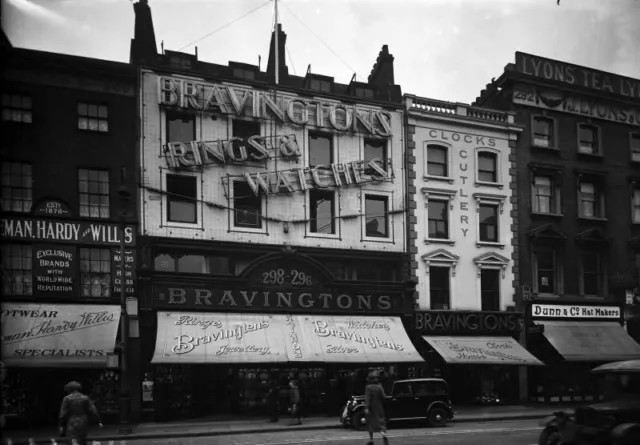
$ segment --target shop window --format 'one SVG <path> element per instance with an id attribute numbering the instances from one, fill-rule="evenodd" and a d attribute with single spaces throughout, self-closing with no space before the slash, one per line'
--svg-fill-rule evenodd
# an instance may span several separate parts
<path id="1" fill-rule="evenodd" d="M 449 239 L 449 201 L 429 199 L 428 202 L 428 237 L 431 239 Z"/>
<path id="2" fill-rule="evenodd" d="M 18 162 L 2 162 L 2 193 L 2 211 L 7 212 L 30 212 L 32 205 L 32 189 L 33 185 L 32 172 L 32 167 L 30 164 Z"/>
<path id="3" fill-rule="evenodd" d="M 250 186 L 245 181 L 233 181 L 233 188 L 234 222 L 234 227 L 258 229 L 262 228 L 262 199 L 258 196 L 256 196 Z"/>
<path id="4" fill-rule="evenodd" d="M 193 224 L 197 223 L 197 179 L 195 176 L 177 175 L 170 175 L 166 175 L 167 189 L 167 221 L 182 223 L 189 223 Z"/>
<path id="5" fill-rule="evenodd" d="M 630 137 L 630 141 L 631 159 L 634 162 L 640 162 L 640 133 L 631 133 Z"/>
<path id="6" fill-rule="evenodd" d="M 635 223 L 640 223 L 640 187 L 638 187 L 633 189 L 632 194 L 632 221 Z"/>
<path id="7" fill-rule="evenodd" d="M 581 278 L 580 287 L 581 285 L 581 294 L 588 296 L 602 296 L 602 275 L 601 258 L 599 252 L 582 252 L 579 257 L 579 263 Z"/>
<path id="8" fill-rule="evenodd" d="M 80 102 L 77 107 L 78 117 L 78 128 L 82 130 L 97 132 L 109 132 L 108 107 L 103 104 L 88 103 Z"/>
<path id="9" fill-rule="evenodd" d="M 430 302 L 430 307 L 435 310 L 444 309 L 450 309 L 450 294 L 451 290 L 450 279 L 450 267 L 429 266 L 429 280 Z"/>
<path id="10" fill-rule="evenodd" d="M 432 145 L 427 145 L 427 176 L 445 177 L 449 177 L 448 158 L 448 148 L 442 146 Z"/>
<path id="11" fill-rule="evenodd" d="M 359 279 L 358 270 L 357 266 L 350 265 L 344 262 L 334 261 L 327 262 L 322 262 L 333 275 L 335 279 L 340 280 L 351 280 L 351 281 Z"/>
<path id="12" fill-rule="evenodd" d="M 111 253 L 110 249 L 93 248 L 80 248 L 81 295 L 83 297 L 107 297 L 111 296 Z"/>
<path id="13" fill-rule="evenodd" d="M 481 271 L 480 281 L 481 295 L 481 303 L 482 311 L 500 311 L 500 284 L 501 280 L 500 277 L 501 271 L 498 269 L 483 268 Z"/>
<path id="14" fill-rule="evenodd" d="M 366 175 L 375 176 L 380 176 L 373 168 L 368 167 L 368 162 L 374 159 L 379 159 L 381 165 L 383 170 L 387 171 L 387 144 L 386 140 L 376 139 L 364 139 L 364 156 L 363 161 L 366 162 L 364 171 Z"/>
<path id="15" fill-rule="evenodd" d="M 232 265 L 231 258 L 227 256 L 208 256 L 209 269 L 210 273 L 221 275 L 228 275 L 232 273 Z"/>
<path id="16" fill-rule="evenodd" d="M 495 243 L 499 242 L 499 224 L 498 226 L 499 205 L 481 203 L 479 206 L 479 238 L 480 242 L 490 242 Z"/>
<path id="17" fill-rule="evenodd" d="M 578 149 L 579 153 L 585 154 L 596 155 L 600 154 L 599 142 L 598 137 L 598 131 L 597 127 L 591 125 L 579 124 L 578 127 Z"/>
<path id="18" fill-rule="evenodd" d="M 369 195 L 365 195 L 365 233 L 366 237 L 383 238 L 389 238 L 389 232 L 388 197 L 384 196 Z"/>
<path id="19" fill-rule="evenodd" d="M 209 273 L 209 265 L 207 260 L 204 255 L 180 255 L 177 259 L 177 271 L 183 273 L 194 273 L 205 274 Z"/>
<path id="20" fill-rule="evenodd" d="M 309 147 L 308 151 L 309 155 L 309 167 L 313 167 L 319 165 L 328 165 L 333 163 L 333 158 L 332 135 L 313 132 L 309 132 Z"/>
<path id="21" fill-rule="evenodd" d="M 539 116 L 533 117 L 532 136 L 533 145 L 537 147 L 549 148 L 553 148 L 554 128 L 554 121 L 550 118 Z"/>
<path id="22" fill-rule="evenodd" d="M 236 275 L 239 275 L 251 264 L 252 260 L 250 259 L 238 259 L 234 261 L 234 271 Z"/>
<path id="23" fill-rule="evenodd" d="M 195 117 L 184 113 L 178 113 L 170 111 L 167 111 L 166 116 L 166 143 L 175 142 L 180 142 L 187 143 L 196 140 L 196 132 Z"/>
<path id="24" fill-rule="evenodd" d="M 559 214 L 560 212 L 559 205 L 560 201 L 559 197 L 560 189 L 553 176 L 535 175 L 533 181 L 532 191 L 533 197 L 533 213 L 552 214 Z"/>
<path id="25" fill-rule="evenodd" d="M 109 172 L 102 170 L 78 169 L 79 196 L 80 204 L 79 208 L 81 217 L 99 218 L 110 218 Z"/>
<path id="26" fill-rule="evenodd" d="M 31 97 L 27 95 L 15 94 L 6 94 L 2 94 L 2 120 L 5 121 L 23 123 L 32 123 L 33 115 L 33 109 Z"/>
<path id="27" fill-rule="evenodd" d="M 3 295 L 33 295 L 32 276 L 33 263 L 32 260 L 32 246 L 21 244 L 4 244 L 2 247 L 2 269 Z"/>
<path id="28" fill-rule="evenodd" d="M 562 277 L 562 270 L 560 267 L 561 263 L 558 258 L 558 254 L 556 250 L 550 247 L 541 247 L 535 249 L 533 254 L 534 292 L 540 294 L 552 294 L 557 295 L 562 293 L 561 289 Z"/>
<path id="29" fill-rule="evenodd" d="M 498 164 L 497 159 L 497 154 L 492 152 L 484 151 L 478 151 L 477 154 L 477 175 L 479 182 L 494 183 L 498 182 L 497 168 Z"/>
<path id="30" fill-rule="evenodd" d="M 357 276 L 357 280 L 362 281 L 373 281 L 377 282 L 386 281 L 395 281 L 397 277 L 397 267 L 392 263 L 381 261 L 361 261 L 356 264 Z"/>
<path id="31" fill-rule="evenodd" d="M 593 181 L 584 181 L 580 180 L 579 185 L 578 194 L 579 216 L 585 218 L 605 218 L 604 209 L 604 196 L 601 185 L 597 182 Z"/>
<path id="32" fill-rule="evenodd" d="M 158 271 L 171 272 L 176 272 L 176 262 L 172 255 L 166 253 L 162 253 L 155 256 L 154 262 L 154 269 Z"/>
<path id="33" fill-rule="evenodd" d="M 310 226 L 310 232 L 324 234 L 335 234 L 335 192 L 331 191 L 315 190 L 309 190 Z"/>

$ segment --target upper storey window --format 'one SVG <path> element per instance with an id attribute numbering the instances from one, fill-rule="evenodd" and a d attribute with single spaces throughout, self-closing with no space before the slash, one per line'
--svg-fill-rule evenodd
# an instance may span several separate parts
<path id="1" fill-rule="evenodd" d="M 32 123 L 33 115 L 31 96 L 16 94 L 2 94 L 2 120 L 6 121 L 24 123 Z"/>
<path id="2" fill-rule="evenodd" d="M 2 211 L 7 212 L 30 212 L 32 204 L 32 167 L 30 164 L 17 162 L 2 162 L 2 185 L 1 189 L 2 195 Z"/>
<path id="3" fill-rule="evenodd" d="M 533 145 L 537 147 L 549 148 L 553 148 L 554 130 L 554 120 L 549 118 L 540 116 L 536 116 L 533 118 L 532 133 L 532 137 Z"/>
<path id="4" fill-rule="evenodd" d="M 581 124 L 578 127 L 578 151 L 583 154 L 598 155 L 602 153 L 599 146 L 599 136 L 597 127 L 591 125 Z"/>
<path id="5" fill-rule="evenodd" d="M 108 107 L 102 104 L 88 103 L 82 102 L 78 104 L 78 128 L 82 130 L 97 132 L 109 132 Z"/>

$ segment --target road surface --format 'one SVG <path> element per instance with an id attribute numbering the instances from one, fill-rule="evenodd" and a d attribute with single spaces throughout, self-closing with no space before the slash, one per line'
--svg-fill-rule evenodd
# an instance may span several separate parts
<path id="1" fill-rule="evenodd" d="M 517 420 L 511 421 L 453 424 L 443 428 L 393 427 L 388 434 L 391 445 L 520 445 L 537 445 L 537 440 L 541 429 L 538 425 L 539 420 Z M 235 434 L 209 437 L 137 440 L 127 440 L 126 445 L 299 445 L 366 445 L 368 438 L 368 433 L 342 429 L 274 432 L 241 435 Z M 375 444 L 382 444 L 381 436 L 375 435 Z"/>

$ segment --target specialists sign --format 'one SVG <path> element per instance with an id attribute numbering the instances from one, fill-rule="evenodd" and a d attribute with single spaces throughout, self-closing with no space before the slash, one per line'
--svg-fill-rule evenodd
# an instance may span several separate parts
<path id="1" fill-rule="evenodd" d="M 400 292 L 337 292 L 331 289 L 324 290 L 314 289 L 250 289 L 234 288 L 230 286 L 166 284 L 153 284 L 153 303 L 156 308 L 169 308 L 173 310 L 186 310 L 191 309 L 237 311 L 288 312 L 311 312 L 317 310 L 325 312 L 343 313 L 366 312 L 392 314 L 405 314 L 404 299 Z"/>
<path id="2" fill-rule="evenodd" d="M 120 228 L 117 223 L 101 222 L 77 222 L 65 220 L 47 219 L 42 219 L 30 217 L 5 217 L 0 219 L 0 234 L 3 238 L 34 241 L 48 241 L 66 243 L 107 244 L 120 245 Z M 131 246 L 135 244 L 135 228 L 127 225 L 124 230 L 124 241 L 126 245 Z"/>
<path id="3" fill-rule="evenodd" d="M 532 318 L 550 318 L 597 319 L 620 320 L 621 316 L 621 311 L 619 306 L 596 306 L 574 305 L 531 304 L 531 314 Z"/>

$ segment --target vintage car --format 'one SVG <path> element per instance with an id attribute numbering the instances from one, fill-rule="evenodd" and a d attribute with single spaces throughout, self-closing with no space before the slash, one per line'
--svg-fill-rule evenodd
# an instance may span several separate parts
<path id="1" fill-rule="evenodd" d="M 455 416 L 450 400 L 448 386 L 445 380 L 434 378 L 418 378 L 420 379 L 399 380 L 394 382 L 390 394 L 388 394 L 384 404 L 386 419 L 391 421 L 425 419 L 430 426 L 443 426 Z M 365 395 L 351 397 L 342 410 L 341 421 L 344 426 L 362 430 L 366 429 L 365 402 Z"/>
<path id="2" fill-rule="evenodd" d="M 544 419 L 541 424 L 544 428 L 539 439 L 539 445 L 628 445 L 640 443 L 640 360 L 632 360 L 611 363 L 597 367 L 592 372 L 603 375 L 606 381 L 605 401 L 576 408 L 573 414 L 560 411 L 555 412 L 553 416 Z"/>

